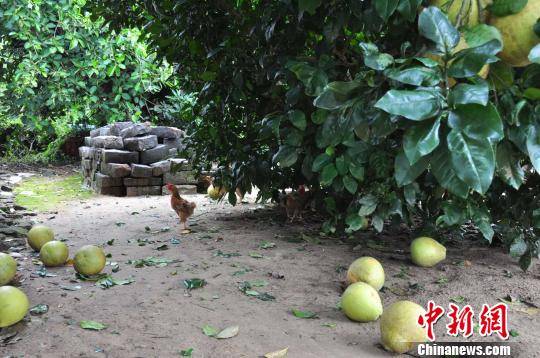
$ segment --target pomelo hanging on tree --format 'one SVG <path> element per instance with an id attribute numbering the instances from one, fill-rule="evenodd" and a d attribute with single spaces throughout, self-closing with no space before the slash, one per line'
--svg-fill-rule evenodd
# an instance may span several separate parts
<path id="1" fill-rule="evenodd" d="M 519 13 L 501 17 L 500 18 L 491 13 L 490 24 L 498 29 L 502 36 L 504 43 L 504 47 L 499 56 L 502 60 L 515 67 L 524 67 L 531 63 L 528 56 L 533 47 L 540 42 L 540 37 L 534 32 L 534 27 L 540 17 L 540 0 L 528 0 L 527 4 Z"/>
<path id="2" fill-rule="evenodd" d="M 470 27 L 474 26 L 480 23 L 481 15 L 478 0 L 432 0 L 430 4 L 438 7 L 447 13 L 449 19 L 455 26 L 459 27 L 463 26 Z"/>

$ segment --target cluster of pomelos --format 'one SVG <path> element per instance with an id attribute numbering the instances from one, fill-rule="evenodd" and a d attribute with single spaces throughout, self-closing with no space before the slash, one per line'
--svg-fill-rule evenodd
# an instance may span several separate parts
<path id="1" fill-rule="evenodd" d="M 69 250 L 66 244 L 61 241 L 54 240 L 54 233 L 52 229 L 43 225 L 34 225 L 28 233 L 27 240 L 28 244 L 34 251 L 39 252 L 40 259 L 44 266 L 51 267 L 56 267 L 68 264 L 72 264 L 77 272 L 84 275 L 94 275 L 100 273 L 106 265 L 106 258 L 103 250 L 99 247 L 91 245 L 87 245 L 80 248 L 76 253 L 73 259 L 69 261 Z M 0 253 L 0 328 L 12 325 L 22 320 L 28 311 L 30 304 L 26 294 L 18 288 L 7 285 L 15 278 L 17 271 L 17 263 L 11 256 L 5 253 Z"/>
<path id="2" fill-rule="evenodd" d="M 383 287 L 385 280 L 384 270 L 379 261 L 372 257 L 361 257 L 352 263 L 347 272 L 347 280 L 348 286 L 341 298 L 341 309 L 349 319 L 360 322 L 367 322 L 376 321 L 380 316 L 380 324 L 381 342 L 387 350 L 398 353 L 405 353 L 412 349 L 416 344 L 427 340 L 426 330 L 418 323 L 418 318 L 427 312 L 419 305 L 410 301 L 398 301 L 383 310 L 382 302 L 378 292 Z M 432 267 L 446 258 L 446 248 L 436 241 L 428 237 L 420 237 L 412 241 L 411 248 L 411 259 L 414 264 L 423 267 Z"/>

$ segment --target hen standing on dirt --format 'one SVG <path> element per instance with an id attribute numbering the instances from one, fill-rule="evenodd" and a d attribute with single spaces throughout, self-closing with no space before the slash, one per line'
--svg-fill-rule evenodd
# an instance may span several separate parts
<path id="1" fill-rule="evenodd" d="M 171 205 L 172 209 L 176 212 L 180 219 L 180 221 L 183 225 L 184 230 L 188 229 L 187 228 L 187 219 L 193 215 L 196 205 L 194 202 L 190 202 L 182 198 L 179 194 L 177 187 L 170 183 L 166 185 L 167 189 L 171 192 Z"/>

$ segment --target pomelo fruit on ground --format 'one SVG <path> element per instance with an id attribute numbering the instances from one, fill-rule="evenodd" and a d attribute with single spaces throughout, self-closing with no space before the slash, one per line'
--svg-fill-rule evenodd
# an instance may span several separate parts
<path id="1" fill-rule="evenodd" d="M 103 269 L 105 267 L 106 261 L 105 255 L 102 249 L 96 246 L 90 245 L 86 245 L 79 249 L 75 255 L 74 260 L 74 267 L 77 272 L 81 274 L 88 275 L 94 275 L 100 273 Z"/>
<path id="2" fill-rule="evenodd" d="M 413 240 L 410 247 L 411 253 L 411 258 L 414 263 L 419 266 L 424 267 L 432 267 L 446 258 L 446 248 L 435 240 L 431 238 L 427 237 L 420 237 Z"/>
<path id="3" fill-rule="evenodd" d="M 366 283 L 370 285 L 378 291 L 383 287 L 385 279 L 385 275 L 384 270 L 382 266 L 379 261 L 372 257 L 361 257 L 353 262 L 349 267 L 347 274 L 347 282 L 350 284 L 361 281 Z"/>
<path id="4" fill-rule="evenodd" d="M 410 301 L 398 301 L 387 307 L 381 317 L 380 324 L 381 342 L 386 350 L 398 353 L 404 353 L 409 351 L 414 347 L 416 343 L 425 342 L 427 338 L 426 330 L 418 323 L 418 319 L 421 315 L 425 315 L 426 311 L 419 305 Z"/>
<path id="5" fill-rule="evenodd" d="M 11 281 L 15 275 L 17 270 L 17 264 L 15 260 L 9 255 L 4 253 L 0 253 L 0 286 L 5 285 Z"/>
<path id="6" fill-rule="evenodd" d="M 341 298 L 341 308 L 345 315 L 352 320 L 362 322 L 376 321 L 383 311 L 382 303 L 379 294 L 373 287 L 366 283 L 362 282 L 356 282 L 347 287 Z"/>
<path id="7" fill-rule="evenodd" d="M 49 241 L 43 245 L 40 251 L 40 258 L 44 265 L 49 267 L 60 266 L 64 264 L 67 260 L 69 256 L 69 250 L 66 244 L 60 241 Z"/>
<path id="8" fill-rule="evenodd" d="M 27 297 L 24 292 L 12 286 L 2 286 L 0 289 L 0 328 L 7 327 L 12 325 L 22 320 L 28 311 L 29 307 L 29 302 Z"/>
<path id="9" fill-rule="evenodd" d="M 477 25 L 480 21 L 480 13 L 477 0 L 431 0 L 430 4 L 438 7 L 446 13 L 449 19 L 454 25 L 471 27 Z"/>
<path id="10" fill-rule="evenodd" d="M 52 229 L 44 225 L 34 225 L 30 230 L 27 235 L 28 241 L 29 246 L 34 250 L 39 252 L 42 246 L 47 242 L 54 240 L 54 233 Z"/>
<path id="11" fill-rule="evenodd" d="M 533 27 L 540 17 L 540 0 L 528 0 L 527 5 L 519 13 L 503 17 L 497 17 L 492 15 L 490 19 L 490 24 L 498 29 L 502 35 L 504 46 L 503 50 L 498 56 L 510 65 L 517 67 L 527 66 L 531 63 L 528 58 L 529 53 L 534 46 L 540 42 L 540 38 L 534 32 Z"/>

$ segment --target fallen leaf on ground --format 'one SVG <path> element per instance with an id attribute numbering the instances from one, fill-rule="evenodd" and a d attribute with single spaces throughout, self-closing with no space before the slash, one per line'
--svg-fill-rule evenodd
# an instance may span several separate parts
<path id="1" fill-rule="evenodd" d="M 283 358 L 287 356 L 288 351 L 288 347 L 285 348 L 277 351 L 276 351 L 268 353 L 263 356 L 266 358 Z"/>
<path id="2" fill-rule="evenodd" d="M 190 290 L 203 287 L 207 284 L 206 280 L 198 278 L 195 278 L 191 279 L 187 279 L 183 281 L 183 283 L 186 289 Z"/>
<path id="3" fill-rule="evenodd" d="M 189 349 L 181 350 L 180 352 L 180 356 L 185 357 L 192 357 L 192 354 L 194 350 L 193 348 L 187 348 Z"/>
<path id="4" fill-rule="evenodd" d="M 49 308 L 49 306 L 45 304 L 38 304 L 31 308 L 29 311 L 31 315 L 40 315 L 48 312 Z"/>
<path id="5" fill-rule="evenodd" d="M 249 256 L 253 258 L 259 259 L 265 257 L 262 254 L 258 253 L 251 252 L 253 253 L 249 253 Z"/>
<path id="6" fill-rule="evenodd" d="M 466 299 L 465 297 L 458 295 L 460 296 L 455 296 L 450 298 L 450 302 L 451 301 L 458 304 L 463 303 Z"/>
<path id="7" fill-rule="evenodd" d="M 237 335 L 239 331 L 239 326 L 231 326 L 229 327 L 228 327 L 219 332 L 215 337 L 215 338 L 220 339 L 226 339 L 231 338 Z"/>
<path id="8" fill-rule="evenodd" d="M 103 289 L 107 289 L 114 286 L 121 285 L 127 285 L 132 283 L 136 281 L 132 278 L 121 280 L 116 279 L 110 275 L 106 275 L 108 276 L 104 277 L 96 282 L 96 285 L 102 288 Z"/>
<path id="9" fill-rule="evenodd" d="M 296 309 L 292 309 L 292 312 L 295 317 L 306 319 L 311 319 L 318 318 L 318 317 L 317 313 L 310 311 L 305 311 Z"/>
<path id="10" fill-rule="evenodd" d="M 99 322 L 88 320 L 83 320 L 79 322 L 80 327 L 84 329 L 91 330 L 95 330 L 99 331 L 104 329 L 108 326 L 104 324 Z"/>
<path id="11" fill-rule="evenodd" d="M 260 245 L 259 247 L 262 249 L 269 249 L 277 247 L 275 246 L 277 245 L 273 242 L 263 241 Z"/>
<path id="12" fill-rule="evenodd" d="M 217 329 L 217 328 L 214 327 L 209 325 L 206 325 L 201 328 L 204 334 L 210 337 L 214 337 L 215 336 L 219 333 Z"/>
<path id="13" fill-rule="evenodd" d="M 163 267 L 168 265 L 166 264 L 172 263 L 175 261 L 170 259 L 150 256 L 150 257 L 145 258 L 136 260 L 130 260 L 126 262 L 129 264 L 133 264 L 136 268 L 140 268 L 145 266 L 150 267 L 150 266 Z"/>
<path id="14" fill-rule="evenodd" d="M 324 323 L 320 326 L 331 328 L 335 328 L 336 327 L 336 323 Z"/>

